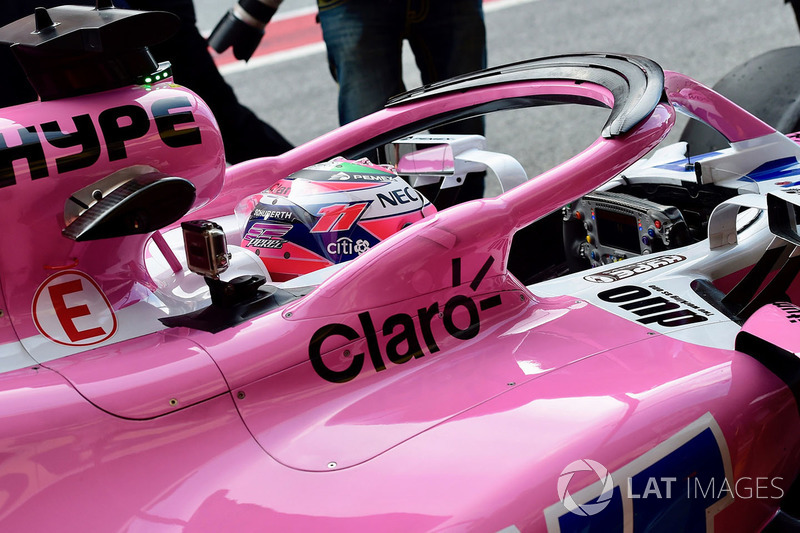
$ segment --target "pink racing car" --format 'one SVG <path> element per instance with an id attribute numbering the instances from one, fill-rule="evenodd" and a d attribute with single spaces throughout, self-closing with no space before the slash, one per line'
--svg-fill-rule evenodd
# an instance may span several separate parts
<path id="1" fill-rule="evenodd" d="M 427 531 L 669 532 L 795 530 L 800 516 L 800 281 L 800 144 L 696 81 L 640 57 L 596 54 L 551 57 L 502 66 L 413 91 L 392 100 L 386 108 L 283 154 L 226 167 L 220 134 L 210 110 L 191 90 L 173 84 L 168 65 L 156 65 L 145 47 L 174 25 L 167 13 L 122 11 L 101 0 L 96 8 L 62 7 L 44 11 L 1 29 L 41 96 L 40 101 L 0 110 L 0 240 L 0 531 Z M 568 161 L 533 177 L 512 154 L 493 152 L 483 136 L 425 133 L 432 128 L 473 116 L 554 104 L 601 106 L 611 111 L 595 142 Z M 723 134 L 729 147 L 687 158 L 686 142 L 661 147 L 680 110 Z M 469 176 L 485 176 L 489 197 L 447 206 Z"/>

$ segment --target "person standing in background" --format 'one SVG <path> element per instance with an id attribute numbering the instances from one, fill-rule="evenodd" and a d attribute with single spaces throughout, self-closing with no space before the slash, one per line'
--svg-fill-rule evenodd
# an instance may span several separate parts
<path id="1" fill-rule="evenodd" d="M 785 4 L 786 3 L 790 4 L 794 12 L 797 23 L 799 28 L 800 28 L 800 0 L 785 0 Z"/>
<path id="2" fill-rule="evenodd" d="M 408 40 L 424 85 L 486 68 L 486 36 L 481 0 L 388 0 L 381 2 L 366 0 L 319 0 L 320 11 L 319 15 L 332 75 L 340 83 L 339 118 L 343 124 L 382 108 L 389 97 L 405 91 L 402 76 L 402 46 L 404 40 Z M 473 119 L 472 123 L 459 126 L 460 131 L 448 131 L 448 133 L 483 133 L 482 121 Z"/>
<path id="3" fill-rule="evenodd" d="M 486 36 L 482 0 L 317 0 L 319 11 L 318 16 L 327 50 L 330 73 L 339 85 L 338 109 L 340 126 L 383 108 L 389 98 L 405 91 L 402 73 L 402 47 L 405 40 L 409 42 L 424 85 L 485 68 L 487 64 Z M 220 53 L 232 47 L 236 59 L 249 60 L 263 36 L 265 28 L 283 0 L 240 0 L 222 17 L 209 38 L 209 45 Z M 435 133 L 463 134 L 467 133 L 484 135 L 484 118 L 478 117 L 436 128 Z M 483 186 L 482 177 L 469 179 L 461 189 L 461 200 L 482 196 Z"/>

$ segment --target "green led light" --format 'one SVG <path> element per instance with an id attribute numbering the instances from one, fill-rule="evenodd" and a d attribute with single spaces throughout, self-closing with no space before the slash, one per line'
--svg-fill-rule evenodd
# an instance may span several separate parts
<path id="1" fill-rule="evenodd" d="M 152 82 L 152 78 L 148 77 L 144 79 L 144 82 L 149 84 L 150 83 Z"/>
<path id="2" fill-rule="evenodd" d="M 157 81 L 161 79 L 160 75 L 156 75 L 155 78 L 156 82 Z"/>

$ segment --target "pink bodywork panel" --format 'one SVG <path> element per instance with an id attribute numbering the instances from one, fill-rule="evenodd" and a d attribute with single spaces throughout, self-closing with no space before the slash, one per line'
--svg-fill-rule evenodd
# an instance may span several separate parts
<path id="1" fill-rule="evenodd" d="M 794 304 L 786 302 L 781 302 L 764 306 L 756 311 L 743 325 L 742 330 L 759 338 L 768 340 L 773 345 L 789 353 L 800 354 L 800 307 Z"/>
<path id="2" fill-rule="evenodd" d="M 572 297 L 540 298 L 521 285 L 505 268 L 513 232 L 597 187 L 657 146 L 675 121 L 672 107 L 661 103 L 647 120 L 622 138 L 600 139 L 576 157 L 497 198 L 470 202 L 448 209 L 389 238 L 340 270 L 306 297 L 217 334 L 177 328 L 0 375 L 0 524 L 4 530 L 113 531 L 117 530 L 340 531 L 467 529 L 493 532 L 513 525 L 524 531 L 544 530 L 544 509 L 558 501 L 556 483 L 563 466 L 589 456 L 613 470 L 626 465 L 709 412 L 722 429 L 735 478 L 768 474 L 781 477 L 785 489 L 797 474 L 800 434 L 783 430 L 799 423 L 796 403 L 787 386 L 757 362 L 738 352 L 700 347 L 660 335 Z M 390 108 L 352 123 L 281 156 L 244 163 L 229 169 L 220 196 L 192 217 L 230 214 L 238 200 L 265 188 L 291 172 L 330 157 L 381 132 L 444 111 L 500 99 L 558 91 L 612 103 L 608 91 L 590 83 L 534 82 L 509 84 Z M 3 285 L 20 337 L 35 334 L 30 318 L 30 301 L 48 266 L 76 256 L 118 309 L 132 283 L 146 288 L 151 280 L 139 269 L 143 245 L 137 238 L 45 249 L 26 237 L 15 260 L 2 256 Z M 774 503 L 752 499 L 724 508 L 714 523 L 718 531 L 759 528 L 775 512 Z M 219 142 L 182 157 L 151 163 L 163 171 L 197 161 L 196 176 L 213 197 L 219 174 Z M 21 235 L 59 231 L 61 206 L 50 206 L 22 221 L 0 213 L 0 221 Z M 3 200 L 30 202 L 40 187 L 56 187 L 64 195 L 73 190 L 69 182 L 49 179 L 14 189 Z M 684 79 L 668 73 L 668 94 L 702 91 Z M 735 139 L 766 134 L 758 124 L 748 123 Z M 195 116 L 210 128 L 213 119 L 198 107 Z M 341 378 L 337 383 L 320 375 L 320 367 Z M 29 116 L 33 107 L 14 110 L 18 117 Z"/>
<path id="3" fill-rule="evenodd" d="M 56 529 L 63 531 L 187 528 L 194 526 L 205 531 L 235 525 L 245 530 L 427 530 L 445 527 L 498 530 L 516 523 L 524 532 L 544 530 L 541 506 L 557 502 L 556 481 L 563 466 L 579 457 L 592 457 L 612 470 L 642 454 L 709 411 L 723 428 L 736 478 L 774 473 L 789 481 L 796 474 L 798 437 L 788 440 L 784 428 L 799 423 L 795 402 L 783 384 L 755 361 L 738 353 L 703 349 L 665 338 L 649 338 L 646 328 L 630 328 L 617 349 L 607 350 L 589 330 L 582 334 L 582 322 L 608 328 L 608 314 L 564 299 L 526 304 L 522 323 L 512 316 L 454 351 L 388 368 L 381 380 L 371 373 L 350 384 L 326 384 L 304 363 L 290 370 L 166 416 L 138 421 L 119 419 L 91 406 L 61 379 L 50 371 L 25 369 L 0 377 L 0 396 L 6 397 L 0 441 L 6 455 L 0 475 L 5 498 L 0 517 L 6 530 Z M 754 529 L 768 514 L 767 502 L 751 499 L 725 509 L 715 521 L 718 530 Z M 555 352 L 562 338 L 576 339 L 574 355 Z M 30 389 L 17 388 L 23 378 Z"/>
<path id="4" fill-rule="evenodd" d="M 15 209 L 0 209 L 0 224 L 8 235 L 14 235 L 14 254 L 0 254 L 0 270 L 9 312 L 21 339 L 38 333 L 31 317 L 31 303 L 37 287 L 53 273 L 71 268 L 84 272 L 97 282 L 115 309 L 130 305 L 145 296 L 153 285 L 144 267 L 144 249 L 150 237 L 145 235 L 81 243 L 58 237 L 43 242 L 43 235 L 59 236 L 64 226 L 64 202 L 52 198 L 67 199 L 75 192 L 116 171 L 135 165 L 147 165 L 165 174 L 190 179 L 197 189 L 196 208 L 204 205 L 217 196 L 223 185 L 225 165 L 222 141 L 214 118 L 206 104 L 193 93 L 168 81 L 150 87 L 127 87 L 103 93 L 43 103 L 35 102 L 4 109 L 0 113 L 0 132 L 9 146 L 21 143 L 18 131 L 31 127 L 38 134 L 46 163 L 46 176 L 32 179 L 27 158 L 14 160 L 15 184 L 0 188 L 3 205 L 30 206 L 22 212 Z M 84 152 L 93 154 L 84 145 L 58 148 L 45 140 L 42 125 L 53 122 L 64 132 L 71 134 L 76 132 L 76 117 L 85 117 L 99 140 L 97 162 L 86 167 L 60 172 L 56 162 Z M 114 122 L 121 128 L 132 126 L 131 115 L 146 117 L 145 134 L 116 146 L 113 161 L 104 140 L 100 117 L 111 110 L 123 115 Z M 169 138 L 169 132 L 198 128 L 201 144 L 176 147 L 168 146 L 162 136 Z M 156 123 L 152 109 L 156 104 L 168 107 L 168 115 L 191 112 L 191 119 L 168 126 Z"/>
<path id="5" fill-rule="evenodd" d="M 671 71 L 665 71 L 665 85 L 668 98 L 673 106 L 682 108 L 686 112 L 712 127 L 722 134 L 731 142 L 738 142 L 755 138 L 775 132 L 773 128 L 756 117 L 745 112 L 737 105 L 709 88 L 682 74 Z"/>

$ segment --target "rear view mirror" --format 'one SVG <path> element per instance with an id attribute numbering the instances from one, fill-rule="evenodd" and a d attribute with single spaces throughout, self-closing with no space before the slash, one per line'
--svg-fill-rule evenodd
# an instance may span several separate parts
<path id="1" fill-rule="evenodd" d="M 768 193 L 767 199 L 769 226 L 772 233 L 797 246 L 800 246 L 800 186 Z"/>

